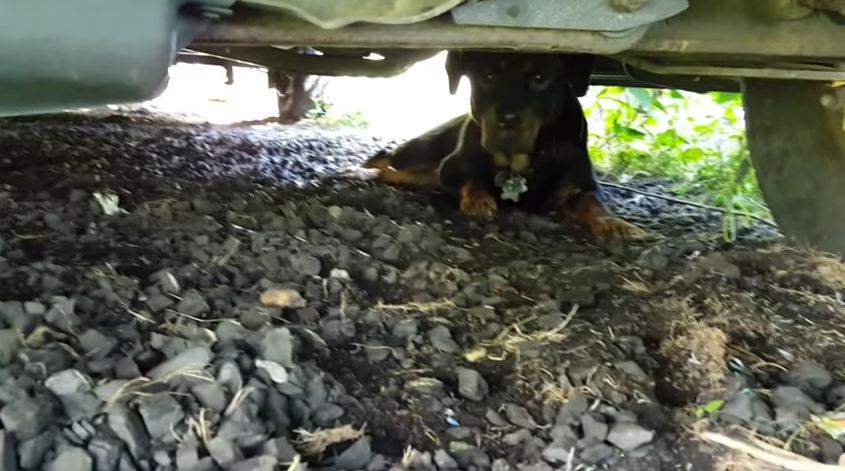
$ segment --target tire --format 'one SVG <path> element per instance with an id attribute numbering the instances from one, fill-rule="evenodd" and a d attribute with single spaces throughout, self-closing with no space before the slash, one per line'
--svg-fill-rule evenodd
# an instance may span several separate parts
<path id="1" fill-rule="evenodd" d="M 829 109 L 822 105 L 822 97 L 833 90 L 824 82 L 763 79 L 749 79 L 744 81 L 743 94 L 748 142 L 751 158 L 761 190 L 776 221 L 785 235 L 796 240 L 839 255 L 845 255 L 845 134 L 842 109 Z"/>

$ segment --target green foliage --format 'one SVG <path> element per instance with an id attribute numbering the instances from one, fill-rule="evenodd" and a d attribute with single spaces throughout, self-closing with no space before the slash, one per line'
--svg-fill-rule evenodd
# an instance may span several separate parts
<path id="1" fill-rule="evenodd" d="M 313 97 L 315 107 L 306 115 L 306 120 L 312 122 L 320 127 L 333 128 L 351 128 L 366 129 L 369 125 L 363 113 L 358 111 L 347 113 L 339 113 L 334 110 L 332 104 L 321 96 Z"/>
<path id="2" fill-rule="evenodd" d="M 591 123 L 591 152 L 597 167 L 623 179 L 642 177 L 667 178 L 673 182 L 668 190 L 685 198 L 726 209 L 724 227 L 726 239 L 735 237 L 737 225 L 747 223 L 747 219 L 737 219 L 736 211 L 769 217 L 750 163 L 745 134 L 741 95 L 732 93 L 699 94 L 672 90 L 635 89 L 606 87 L 599 92 L 594 103 L 586 109 Z"/>

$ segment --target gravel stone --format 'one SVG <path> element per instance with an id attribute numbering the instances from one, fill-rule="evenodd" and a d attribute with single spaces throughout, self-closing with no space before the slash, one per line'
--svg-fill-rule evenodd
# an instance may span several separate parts
<path id="1" fill-rule="evenodd" d="M 73 447 L 61 452 L 49 467 L 50 471 L 93 471 L 93 461 L 86 451 L 80 448 Z"/>
<path id="2" fill-rule="evenodd" d="M 54 296 L 51 300 L 51 306 L 45 315 L 45 321 L 63 331 L 73 331 L 76 326 L 81 322 L 75 311 L 75 301 L 62 296 Z"/>
<path id="3" fill-rule="evenodd" d="M 170 443 L 175 439 L 172 432 L 183 419 L 184 415 L 181 405 L 168 393 L 159 393 L 149 396 L 144 396 L 135 401 L 138 407 L 138 411 L 146 427 L 147 432 L 152 440 Z"/>
<path id="4" fill-rule="evenodd" d="M 343 452 L 335 459 L 333 464 L 335 468 L 346 470 L 356 470 L 364 468 L 370 461 L 372 457 L 370 438 L 365 436 L 359 439 L 351 446 Z"/>
<path id="5" fill-rule="evenodd" d="M 19 340 L 19 336 L 18 332 L 12 329 L 0 329 L 0 366 L 8 365 L 16 355 L 20 347 Z"/>
<path id="6" fill-rule="evenodd" d="M 88 453 L 93 457 L 94 467 L 97 471 L 105 470 L 110 471 L 116 469 L 118 466 L 123 448 L 123 445 L 120 440 L 113 436 L 108 436 L 100 435 L 93 438 L 88 445 Z"/>
<path id="7" fill-rule="evenodd" d="M 459 468 L 459 464 L 455 459 L 451 457 L 447 451 L 443 449 L 438 449 L 434 455 L 434 461 L 439 469 L 455 469 Z"/>
<path id="8" fill-rule="evenodd" d="M 266 442 L 262 447 L 262 454 L 276 457 L 279 463 L 288 463 L 293 461 L 294 457 L 299 454 L 288 440 L 283 437 L 277 437 Z"/>
<path id="9" fill-rule="evenodd" d="M 829 371 L 819 364 L 811 361 L 806 361 L 801 363 L 793 370 L 789 372 L 787 380 L 789 384 L 800 388 L 804 391 L 810 394 L 815 394 L 830 386 L 832 382 L 832 377 Z"/>
<path id="10" fill-rule="evenodd" d="M 579 423 L 581 415 L 587 411 L 589 407 L 589 402 L 586 396 L 579 394 L 575 394 L 564 404 L 560 408 L 556 421 L 556 425 L 574 425 Z"/>
<path id="11" fill-rule="evenodd" d="M 172 358 L 158 365 L 147 373 L 147 376 L 155 380 L 160 380 L 176 372 L 186 370 L 196 370 L 201 369 L 207 365 L 211 360 L 212 356 L 209 348 L 204 347 L 193 347 L 186 350 Z"/>
<path id="12" fill-rule="evenodd" d="M 613 448 L 603 443 L 598 443 L 581 450 L 578 454 L 579 458 L 588 464 L 593 465 L 597 465 L 613 457 L 615 452 Z"/>
<path id="13" fill-rule="evenodd" d="M 108 357 L 117 346 L 117 339 L 107 336 L 95 329 L 89 329 L 82 334 L 79 338 L 80 345 L 86 357 L 96 359 L 102 359 Z"/>
<path id="14" fill-rule="evenodd" d="M 524 407 L 513 404 L 506 404 L 504 409 L 506 417 L 511 424 L 521 427 L 530 429 L 537 428 L 537 425 L 533 418 Z"/>
<path id="15" fill-rule="evenodd" d="M 146 458 L 150 450 L 150 439 L 140 415 L 136 412 L 128 409 L 124 406 L 116 406 L 108 410 L 108 424 L 117 437 L 121 439 L 134 459 L 139 460 Z"/>
<path id="16" fill-rule="evenodd" d="M 274 471 L 278 462 L 275 457 L 271 456 L 261 455 L 232 465 L 229 469 L 231 471 Z"/>
<path id="17" fill-rule="evenodd" d="M 216 383 L 209 383 L 203 382 L 195 385 L 191 388 L 191 392 L 197 399 L 201 405 L 207 408 L 214 413 L 218 414 L 223 412 L 227 405 L 227 400 L 225 392 L 222 386 Z"/>
<path id="18" fill-rule="evenodd" d="M 568 461 L 570 454 L 574 454 L 574 447 L 563 447 L 553 443 L 547 447 L 542 451 L 542 455 L 545 460 L 554 463 L 564 463 Z"/>
<path id="19" fill-rule="evenodd" d="M 0 471 L 17 471 L 17 461 L 14 438 L 9 434 L 2 430 L 0 430 Z M 23 468 L 26 469 L 33 469 L 31 468 Z"/>
<path id="20" fill-rule="evenodd" d="M 313 256 L 306 254 L 295 254 L 289 258 L 290 265 L 293 270 L 301 275 L 312 276 L 316 276 L 320 274 L 322 270 L 322 265 L 319 259 Z"/>
<path id="21" fill-rule="evenodd" d="M 594 439 L 598 441 L 604 441 L 607 437 L 609 428 L 607 424 L 598 420 L 592 414 L 585 414 L 581 416 L 581 423 L 583 432 L 585 437 Z"/>
<path id="22" fill-rule="evenodd" d="M 335 404 L 328 403 L 321 406 L 313 412 L 312 418 L 316 425 L 320 427 L 325 428 L 332 426 L 334 422 L 345 414 L 345 410 L 341 407 Z"/>
<path id="23" fill-rule="evenodd" d="M 652 441 L 654 437 L 654 432 L 646 429 L 636 424 L 628 423 L 616 423 L 611 426 L 606 440 L 618 448 L 627 451 L 633 450 L 643 445 Z"/>
<path id="24" fill-rule="evenodd" d="M 283 327 L 274 329 L 268 332 L 261 341 L 260 347 L 261 355 L 263 359 L 275 362 L 287 367 L 291 367 L 294 365 L 293 360 L 293 338 L 289 330 Z"/>
<path id="25" fill-rule="evenodd" d="M 225 469 L 229 469 L 233 465 L 243 459 L 241 451 L 237 448 L 233 442 L 227 439 L 218 436 L 205 443 L 209 454 L 219 466 Z"/>
<path id="26" fill-rule="evenodd" d="M 102 402 L 93 392 L 90 380 L 79 371 L 70 369 L 58 372 L 47 378 L 44 385 L 59 398 L 62 403 L 65 414 L 73 421 L 91 417 L 99 412 Z"/>
<path id="27" fill-rule="evenodd" d="M 51 430 L 48 430 L 28 440 L 17 442 L 17 449 L 18 463 L 22 469 L 28 470 L 33 469 L 40 469 L 46 454 L 53 446 L 54 442 L 55 432 Z M 2 470 L 13 469 L 15 468 L 3 467 Z M 12 438 L 7 436 L 8 440 Z M 3 450 L 4 454 L 7 451 Z"/>
<path id="28" fill-rule="evenodd" d="M 412 319 L 403 319 L 398 322 L 392 329 L 392 335 L 401 339 L 409 340 L 417 335 L 418 331 L 418 324 L 416 320 Z"/>
<path id="29" fill-rule="evenodd" d="M 742 275 L 741 271 L 738 266 L 729 261 L 723 253 L 719 252 L 714 252 L 699 262 L 699 265 L 703 270 L 717 273 L 729 279 L 739 279 Z"/>
<path id="30" fill-rule="evenodd" d="M 18 441 L 22 441 L 30 439 L 40 434 L 48 425 L 52 419 L 52 415 L 49 407 L 47 407 L 42 403 L 28 397 L 24 397 L 8 404 L 0 410 L 0 418 L 6 431 L 12 433 Z"/>
<path id="31" fill-rule="evenodd" d="M 485 380 L 481 374 L 474 370 L 466 368 L 457 368 L 458 376 L 459 392 L 463 397 L 476 402 L 483 400 L 488 395 L 488 386 Z"/>
<path id="32" fill-rule="evenodd" d="M 465 469 L 471 466 L 482 469 L 488 469 L 491 465 L 490 457 L 480 449 L 464 442 L 456 441 L 449 442 L 449 451 L 453 458 L 459 463 L 460 467 Z"/>
<path id="33" fill-rule="evenodd" d="M 428 334 L 429 339 L 434 347 L 438 350 L 447 353 L 456 353 L 461 350 L 460 346 L 452 338 L 451 333 L 447 327 L 441 325 L 434 328 L 429 331 Z"/>
<path id="34" fill-rule="evenodd" d="M 185 315 L 193 317 L 200 317 L 209 312 L 210 308 L 204 297 L 197 290 L 189 290 L 184 293 L 176 306 L 176 310 Z"/>

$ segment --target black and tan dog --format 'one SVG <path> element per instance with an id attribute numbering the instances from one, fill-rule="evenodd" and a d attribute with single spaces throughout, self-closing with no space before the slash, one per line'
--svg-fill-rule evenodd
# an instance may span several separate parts
<path id="1" fill-rule="evenodd" d="M 451 92 L 455 93 L 462 75 L 471 80 L 471 114 L 454 119 L 400 146 L 392 152 L 382 152 L 364 164 L 376 181 L 397 185 L 438 186 L 459 194 L 461 211 L 468 215 L 490 218 L 501 203 L 510 200 L 529 210 L 560 209 L 573 221 L 584 226 L 596 236 L 629 237 L 643 233 L 637 227 L 609 213 L 599 198 L 599 191 L 587 149 L 587 124 L 578 98 L 587 92 L 594 58 L 588 55 L 527 54 L 453 51 L 448 54 L 446 66 Z"/>

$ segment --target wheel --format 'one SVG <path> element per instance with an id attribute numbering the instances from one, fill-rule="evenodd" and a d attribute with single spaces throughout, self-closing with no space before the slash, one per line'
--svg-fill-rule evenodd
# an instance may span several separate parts
<path id="1" fill-rule="evenodd" d="M 761 190 L 774 217 L 784 234 L 797 240 L 840 255 L 845 255 L 845 134 L 841 94 L 838 102 L 834 88 L 822 82 L 763 79 L 749 79 L 744 81 L 743 94 L 749 150 Z"/>

